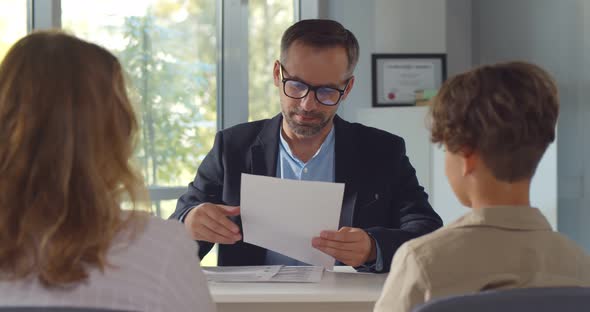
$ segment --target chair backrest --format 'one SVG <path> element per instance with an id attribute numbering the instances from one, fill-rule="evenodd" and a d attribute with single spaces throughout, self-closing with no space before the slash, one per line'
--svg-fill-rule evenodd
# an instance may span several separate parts
<path id="1" fill-rule="evenodd" d="M 32 307 L 26 307 L 0 307 L 0 312 L 130 312 L 132 311 L 117 310 L 96 308 L 76 307 L 46 307 L 42 306 Z"/>
<path id="2" fill-rule="evenodd" d="M 436 299 L 428 302 L 413 309 L 412 312 L 465 312 L 469 311 L 486 312 L 494 312 L 498 311 L 507 312 L 515 311 L 522 312 L 532 311 L 537 312 L 567 312 L 590 311 L 590 288 L 576 287 L 563 287 L 561 288 L 531 288 L 500 290 L 493 290 L 472 294 Z"/>

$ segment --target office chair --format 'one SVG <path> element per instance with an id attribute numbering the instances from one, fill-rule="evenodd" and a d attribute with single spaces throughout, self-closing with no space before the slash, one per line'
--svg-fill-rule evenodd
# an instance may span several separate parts
<path id="1" fill-rule="evenodd" d="M 117 310 L 97 308 L 73 307 L 38 306 L 36 307 L 0 307 L 0 312 L 130 312 L 132 311 Z"/>
<path id="2" fill-rule="evenodd" d="M 478 293 L 436 299 L 415 307 L 411 312 L 465 312 L 469 311 L 486 312 L 510 312 L 514 311 L 523 312 L 569 312 L 590 311 L 590 288 L 576 287 L 562 287 L 560 288 L 529 288 L 485 291 Z"/>

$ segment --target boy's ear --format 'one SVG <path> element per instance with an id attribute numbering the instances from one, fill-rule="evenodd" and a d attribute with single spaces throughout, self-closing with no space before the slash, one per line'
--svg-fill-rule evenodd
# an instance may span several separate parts
<path id="1" fill-rule="evenodd" d="M 474 172 L 479 162 L 479 156 L 474 150 L 470 149 L 462 149 L 459 154 L 460 154 L 463 160 L 463 162 L 462 175 L 465 176 L 469 175 Z"/>

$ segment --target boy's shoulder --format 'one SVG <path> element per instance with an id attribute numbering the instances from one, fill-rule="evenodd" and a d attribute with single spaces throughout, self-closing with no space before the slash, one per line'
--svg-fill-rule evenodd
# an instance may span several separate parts
<path id="1" fill-rule="evenodd" d="M 405 243 L 406 252 L 425 266 L 431 265 L 435 265 L 440 262 L 448 262 L 461 254 L 473 249 L 479 249 L 482 243 L 478 232 L 484 232 L 488 229 L 477 227 L 466 226 L 468 227 L 461 226 L 464 222 L 461 220 L 466 217 L 464 216 L 430 233 L 411 240 Z"/>
<path id="2" fill-rule="evenodd" d="M 406 243 L 409 250 L 414 253 L 421 254 L 428 252 L 429 253 L 444 251 L 449 244 L 456 242 L 458 237 L 462 237 L 464 235 L 461 230 L 461 229 L 446 225 L 430 233 L 411 240 Z"/>

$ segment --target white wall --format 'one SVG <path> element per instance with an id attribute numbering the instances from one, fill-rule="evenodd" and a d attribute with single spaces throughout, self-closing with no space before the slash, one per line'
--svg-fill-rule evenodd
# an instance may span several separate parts
<path id="1" fill-rule="evenodd" d="M 325 0 L 326 13 L 324 17 L 337 20 L 354 33 L 360 44 L 360 58 L 355 73 L 355 85 L 347 100 L 342 104 L 339 110 L 339 115 L 348 120 L 355 120 L 358 114 L 357 109 L 371 108 L 371 53 L 411 53 L 415 52 L 430 53 L 442 53 L 446 52 L 445 29 L 445 1 L 434 0 Z"/>
<path id="2" fill-rule="evenodd" d="M 428 107 L 423 106 L 421 107 L 401 107 L 394 109 L 378 109 L 366 108 L 357 110 L 356 121 L 368 125 L 378 126 L 381 129 L 405 138 L 406 150 L 407 155 L 416 170 L 416 175 L 420 183 L 424 188 L 428 195 L 433 194 L 432 177 L 432 147 L 428 143 L 430 134 L 425 124 L 425 118 L 427 114 Z"/>
<path id="3" fill-rule="evenodd" d="M 434 0 L 374 0 L 375 10 L 375 18 L 374 25 L 377 36 L 377 40 L 375 40 L 375 51 L 379 53 L 444 53 L 446 50 L 446 1 Z"/>
<path id="4" fill-rule="evenodd" d="M 590 0 L 566 0 L 562 1 L 544 0 L 497 0 L 493 1 L 481 0 L 473 0 L 474 35 L 473 40 L 474 59 L 476 63 L 485 63 L 516 59 L 532 61 L 547 69 L 555 78 L 559 87 L 561 104 L 558 128 L 557 160 L 558 174 L 557 179 L 550 177 L 558 186 L 558 229 L 590 251 L 590 227 L 586 226 L 590 218 L 590 182 L 590 163 L 586 160 L 590 159 L 590 129 L 588 125 L 590 118 L 590 106 L 588 102 L 590 98 Z"/>
<path id="5" fill-rule="evenodd" d="M 326 18 L 337 20 L 354 33 L 360 45 L 360 57 L 355 72 L 355 82 L 354 87 L 346 100 L 340 106 L 338 114 L 345 119 L 352 121 L 356 118 L 356 110 L 371 107 L 371 54 L 374 53 L 375 41 L 375 1 L 343 0 L 327 0 L 326 9 Z"/>
<path id="6" fill-rule="evenodd" d="M 446 223 L 466 212 L 454 196 L 444 174 L 444 155 L 438 148 L 429 145 L 430 153 L 427 157 L 420 155 L 428 141 L 423 128 L 415 128 L 424 124 L 423 119 L 415 120 L 410 118 L 417 118 L 415 108 L 371 108 L 371 73 L 370 54 L 375 53 L 447 53 L 448 74 L 452 75 L 467 70 L 476 62 L 491 62 L 502 56 L 504 51 L 511 56 L 510 47 L 517 46 L 530 47 L 531 39 L 524 36 L 514 36 L 514 29 L 530 29 L 531 25 L 520 25 L 518 19 L 524 10 L 534 11 L 534 0 L 499 1 L 503 15 L 497 15 L 496 1 L 458 0 L 375 0 L 371 1 L 343 0 L 328 0 L 326 17 L 340 21 L 358 37 L 361 48 L 361 56 L 356 73 L 356 84 L 348 99 L 340 109 L 339 114 L 346 119 L 365 123 L 403 135 L 408 145 L 408 153 L 420 179 L 431 196 L 431 203 Z M 556 160 L 557 148 L 553 145 L 546 154 L 533 181 L 531 197 L 533 204 L 539 206 L 555 228 L 557 221 Z M 410 129 L 405 128 L 408 118 L 415 121 Z M 555 24 L 562 21 L 563 16 L 557 13 Z M 506 14 L 510 22 L 506 26 L 499 17 L 506 18 Z M 547 51 L 537 51 L 548 56 L 555 54 Z M 530 35 L 537 34 L 539 39 L 543 35 L 530 31 Z M 515 38 L 506 43 L 502 38 Z M 530 55 L 524 54 L 525 59 L 530 59 Z M 556 30 L 548 30 L 552 35 Z M 497 43 L 501 48 L 492 46 Z"/>
<path id="7" fill-rule="evenodd" d="M 580 53 L 584 56 L 580 68 L 583 72 L 577 88 L 578 98 L 579 100 L 578 105 L 582 106 L 581 121 L 575 126 L 585 133 L 584 138 L 590 138 L 588 123 L 590 120 L 590 111 L 588 103 L 588 99 L 590 99 L 590 17 L 590 3 L 586 1 L 581 4 L 579 12 L 582 23 L 582 30 L 580 34 L 582 45 Z M 583 200 L 571 211 L 560 211 L 559 215 L 561 219 L 565 219 L 562 225 L 565 228 L 571 228 L 576 234 L 576 239 L 584 245 L 587 251 L 590 251 L 590 229 L 587 224 L 590 219 L 590 205 L 589 201 L 590 197 L 590 183 L 586 182 L 584 184 L 584 193 Z M 585 165 L 584 172 L 584 181 L 590 181 L 590 166 L 587 160 L 590 159 L 590 145 L 586 142 L 578 142 L 583 148 L 583 154 L 578 156 Z M 563 198 L 561 191 L 564 187 L 560 187 L 560 208 L 567 203 L 562 203 Z M 577 148 L 572 146 L 571 150 L 559 149 L 565 153 L 570 153 Z M 569 141 L 576 141 L 575 137 L 565 138 Z M 567 162 L 567 158 L 559 161 L 559 167 L 562 162 Z M 566 128 L 564 124 L 562 128 Z M 586 102 L 584 106 L 584 99 Z"/>
<path id="8" fill-rule="evenodd" d="M 444 175 L 444 154 L 436 147 L 429 143 L 429 133 L 425 126 L 427 109 L 418 107 L 396 108 L 371 108 L 371 53 L 447 53 L 447 41 L 453 44 L 452 50 L 457 52 L 448 58 L 448 73 L 463 71 L 470 66 L 470 58 L 465 58 L 471 51 L 470 42 L 466 42 L 465 38 L 470 39 L 470 32 L 463 29 L 470 21 L 470 11 L 469 0 L 454 0 L 453 5 L 462 9 L 453 11 L 452 19 L 448 21 L 447 2 L 438 0 L 379 0 L 367 1 L 345 0 L 329 1 L 327 17 L 341 22 L 357 36 L 361 49 L 361 56 L 356 72 L 355 86 L 348 99 L 340 109 L 339 114 L 346 119 L 359 122 L 389 131 L 403 137 L 406 142 L 407 153 L 412 164 L 416 168 L 418 180 L 430 196 L 430 202 L 447 224 L 467 211 L 456 199 Z M 447 36 L 447 27 L 463 30 L 459 35 Z"/>

